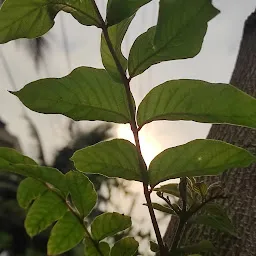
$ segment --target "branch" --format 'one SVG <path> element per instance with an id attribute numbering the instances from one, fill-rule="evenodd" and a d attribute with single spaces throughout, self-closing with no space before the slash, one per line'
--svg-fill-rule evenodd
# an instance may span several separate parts
<path id="1" fill-rule="evenodd" d="M 163 243 L 160 231 L 156 218 L 152 204 L 148 187 L 148 178 L 147 167 L 141 152 L 141 148 L 139 139 L 138 128 L 136 122 L 134 107 L 133 103 L 132 94 L 130 88 L 130 79 L 128 79 L 124 70 L 118 58 L 114 49 L 108 33 L 108 28 L 104 21 L 94 0 L 91 0 L 92 3 L 100 21 L 102 31 L 108 47 L 112 56 L 114 60 L 119 73 L 122 79 L 123 84 L 124 84 L 128 101 L 129 108 L 132 119 L 130 123 L 131 129 L 133 133 L 134 138 L 136 147 L 140 157 L 139 158 L 143 183 L 144 194 L 148 207 L 151 219 L 154 229 L 159 247 L 161 255 L 163 256 L 167 256 L 167 250 Z"/>
<path id="2" fill-rule="evenodd" d="M 76 217 L 84 229 L 87 236 L 91 241 L 96 249 L 100 255 L 100 256 L 104 256 L 104 255 L 101 251 L 99 247 L 97 242 L 94 240 L 93 239 L 91 235 L 87 229 L 83 220 L 82 218 L 81 220 L 79 213 L 75 210 L 72 207 L 69 202 L 53 189 L 46 183 L 44 183 L 48 189 L 59 197 L 67 207 L 72 214 Z"/>

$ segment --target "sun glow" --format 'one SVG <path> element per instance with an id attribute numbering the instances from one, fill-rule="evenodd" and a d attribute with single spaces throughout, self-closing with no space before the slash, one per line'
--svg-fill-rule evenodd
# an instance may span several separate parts
<path id="1" fill-rule="evenodd" d="M 147 165 L 149 165 L 149 164 L 154 157 L 159 153 L 160 153 L 160 147 L 158 143 L 152 138 L 147 134 L 145 130 L 143 130 L 139 132 L 139 136 L 142 153 L 143 156 Z M 129 125 L 120 125 L 117 130 L 117 135 L 120 139 L 121 138 L 131 141 L 133 144 L 134 142 L 134 140 L 132 132 Z"/>

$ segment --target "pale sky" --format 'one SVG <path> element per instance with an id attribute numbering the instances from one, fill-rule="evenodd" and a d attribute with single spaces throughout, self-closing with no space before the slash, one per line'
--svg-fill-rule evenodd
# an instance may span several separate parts
<path id="1" fill-rule="evenodd" d="M 185 78 L 199 79 L 211 82 L 228 83 L 230 79 L 238 51 L 245 19 L 256 7 L 255 0 L 216 0 L 212 2 L 221 12 L 215 19 L 210 22 L 207 34 L 203 45 L 203 49 L 197 57 L 187 60 L 165 62 L 152 67 L 140 76 L 135 78 L 132 83 L 132 90 L 138 104 L 150 89 L 166 80 Z M 11 69 L 17 88 L 22 88 L 25 84 L 37 79 L 49 76 L 54 77 L 60 77 L 66 75 L 71 71 L 67 63 L 63 43 L 63 38 L 60 32 L 60 21 L 62 17 L 68 38 L 68 44 L 71 63 L 71 69 L 81 66 L 90 66 L 98 68 L 102 67 L 99 48 L 100 30 L 94 27 L 86 27 L 81 25 L 68 14 L 59 14 L 56 19 L 56 24 L 46 37 L 50 44 L 49 52 L 46 58 L 46 70 L 42 64 L 42 70 L 36 74 L 32 59 L 24 49 L 24 45 L 11 42 L 0 46 L 1 53 L 3 53 Z M 144 148 L 152 148 L 150 157 L 166 148 L 187 142 L 197 138 L 206 138 L 210 125 L 191 122 L 180 122 L 158 121 L 147 125 L 141 130 Z M 25 153 L 33 157 L 33 145 L 30 139 L 26 123 L 22 118 L 22 108 L 17 98 L 7 92 L 7 90 L 13 90 L 5 70 L 2 58 L 0 54 L 0 118 L 6 122 L 10 131 L 20 139 Z M 68 118 L 57 115 L 43 115 L 27 110 L 29 114 L 37 124 L 44 143 L 47 159 L 51 161 L 53 152 L 68 141 L 65 131 Z M 158 5 L 158 1 L 154 0 L 141 9 L 132 23 L 124 42 L 123 49 L 126 56 L 135 38 L 156 23 Z M 96 122 L 80 122 L 83 127 L 91 127 Z M 107 0 L 98 0 L 98 5 L 102 8 Z M 127 128 L 121 128 L 123 132 Z"/>

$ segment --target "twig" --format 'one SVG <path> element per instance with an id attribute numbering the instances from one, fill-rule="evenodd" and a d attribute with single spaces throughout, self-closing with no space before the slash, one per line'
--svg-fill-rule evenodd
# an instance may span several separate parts
<path id="1" fill-rule="evenodd" d="M 162 237 L 160 231 L 156 218 L 152 204 L 150 196 L 150 192 L 148 188 L 148 178 L 147 167 L 141 152 L 141 149 L 136 121 L 132 95 L 130 88 L 130 78 L 127 78 L 126 74 L 118 58 L 114 49 L 108 33 L 108 28 L 104 21 L 94 0 L 91 0 L 92 3 L 100 21 L 103 34 L 110 52 L 114 60 L 119 73 L 122 79 L 126 92 L 131 118 L 130 126 L 133 133 L 134 138 L 136 147 L 140 157 L 139 158 L 143 183 L 144 194 L 147 204 L 151 219 L 154 229 L 159 247 L 161 256 L 167 256 L 167 250 L 163 243 Z"/>

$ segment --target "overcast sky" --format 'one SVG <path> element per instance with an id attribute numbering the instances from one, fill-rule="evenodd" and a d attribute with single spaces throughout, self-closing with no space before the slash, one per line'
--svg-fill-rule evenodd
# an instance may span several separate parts
<path id="1" fill-rule="evenodd" d="M 154 66 L 140 76 L 135 78 L 132 83 L 132 89 L 138 104 L 148 91 L 158 84 L 171 79 L 188 78 L 199 79 L 211 82 L 217 82 L 228 83 L 230 79 L 238 51 L 245 19 L 256 7 L 255 0 L 216 0 L 212 3 L 222 11 L 215 19 L 210 22 L 208 30 L 202 50 L 198 56 L 192 59 L 179 61 L 165 62 Z M 79 66 L 90 66 L 100 68 L 102 67 L 99 48 L 100 36 L 100 30 L 94 27 L 86 27 L 79 24 L 68 14 L 57 15 L 55 26 L 46 36 L 50 46 L 45 60 L 46 66 L 42 65 L 39 73 L 36 72 L 33 62 L 25 48 L 23 42 L 1 45 L 0 53 L 4 55 L 12 73 L 16 87 L 21 88 L 27 83 L 37 79 L 49 76 L 54 77 L 60 77 L 66 75 L 73 69 Z M 141 132 L 155 147 L 155 154 L 168 147 L 185 143 L 193 139 L 206 137 L 211 125 L 191 122 L 181 122 L 159 121 L 145 126 Z M 6 122 L 10 131 L 19 138 L 25 153 L 33 157 L 33 145 L 30 139 L 27 124 L 22 118 L 22 107 L 17 98 L 9 94 L 6 90 L 14 90 L 4 67 L 3 55 L 0 55 L 0 118 Z M 52 153 L 69 140 L 65 132 L 68 118 L 57 115 L 45 115 L 26 110 L 36 123 L 42 136 L 48 161 L 52 160 Z M 126 57 L 135 38 L 156 23 L 158 6 L 158 1 L 153 0 L 152 2 L 139 11 L 128 32 L 123 45 L 123 50 Z M 63 36 L 60 32 L 61 24 L 61 17 L 68 37 L 68 44 L 70 63 L 67 63 L 63 42 Z M 82 126 L 86 128 L 90 127 L 96 122 L 80 122 Z M 102 9 L 106 0 L 98 0 L 98 4 Z"/>

